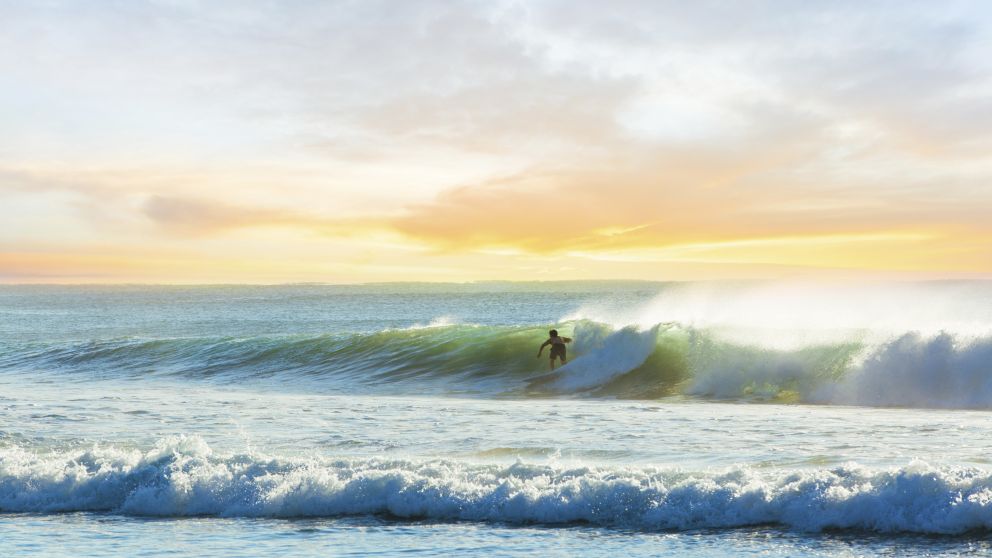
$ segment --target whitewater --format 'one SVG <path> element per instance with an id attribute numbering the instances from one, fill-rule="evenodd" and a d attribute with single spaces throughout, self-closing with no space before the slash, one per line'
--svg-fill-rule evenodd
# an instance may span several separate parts
<path id="1" fill-rule="evenodd" d="M 200 552 L 254 555 L 301 554 L 617 555 L 873 555 L 987 554 L 992 526 L 992 284 L 980 281 L 882 283 L 744 282 L 663 283 L 625 282 L 236 286 L 4 286 L 0 295 L 0 553 L 143 555 Z M 572 338 L 567 365 L 551 372 L 535 352 L 553 326 Z"/>

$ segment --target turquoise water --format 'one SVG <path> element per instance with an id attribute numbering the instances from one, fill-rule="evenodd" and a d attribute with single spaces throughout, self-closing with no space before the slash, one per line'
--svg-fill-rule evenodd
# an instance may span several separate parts
<path id="1" fill-rule="evenodd" d="M 6 555 L 307 554 L 356 555 L 458 554 L 463 555 L 879 555 L 988 554 L 992 522 L 991 409 L 992 405 L 992 288 L 984 282 L 881 285 L 600 283 L 247 287 L 0 287 L 0 551 Z M 533 358 L 551 326 L 574 338 L 568 366 L 548 375 L 546 360 Z"/>

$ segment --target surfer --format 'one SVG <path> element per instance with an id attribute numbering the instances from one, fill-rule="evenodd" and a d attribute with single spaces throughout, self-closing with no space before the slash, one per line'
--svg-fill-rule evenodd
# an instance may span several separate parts
<path id="1" fill-rule="evenodd" d="M 567 363 L 566 354 L 566 343 L 572 342 L 571 338 L 559 336 L 557 330 L 549 330 L 549 339 L 544 342 L 539 349 L 537 356 L 539 359 L 545 346 L 550 345 L 550 369 L 554 371 L 556 358 L 560 358 L 562 366 Z"/>

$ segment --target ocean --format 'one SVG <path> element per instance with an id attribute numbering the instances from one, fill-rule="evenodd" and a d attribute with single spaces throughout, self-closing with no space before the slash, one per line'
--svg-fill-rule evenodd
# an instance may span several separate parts
<path id="1" fill-rule="evenodd" d="M 868 556 L 989 555 L 992 541 L 992 283 L 979 281 L 828 283 L 824 282 L 607 282 L 238 286 L 0 286 L 0 556 L 240 555 L 677 556 Z M 547 354 L 535 356 L 550 327 L 571 338 L 567 365 L 549 373 Z"/>

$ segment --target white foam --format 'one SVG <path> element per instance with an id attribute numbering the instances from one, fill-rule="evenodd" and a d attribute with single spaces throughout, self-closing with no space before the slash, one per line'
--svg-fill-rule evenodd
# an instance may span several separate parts
<path id="1" fill-rule="evenodd" d="M 443 315 L 432 318 L 427 324 L 420 323 L 416 323 L 403 329 L 410 330 L 414 330 L 436 328 L 445 327 L 455 325 L 460 325 L 460 321 L 456 317 L 448 315 Z"/>
<path id="2" fill-rule="evenodd" d="M 936 408 L 992 408 L 992 338 L 972 338 L 942 333 L 928 337 L 914 331 L 881 344 L 865 346 L 858 351 L 842 346 L 829 346 L 793 351 L 777 351 L 700 341 L 690 345 L 688 356 L 693 375 L 684 392 L 688 395 L 733 399 L 742 396 L 774 397 L 784 390 L 793 390 L 805 403 Z"/>
<path id="3" fill-rule="evenodd" d="M 215 455 L 198 437 L 175 437 L 146 452 L 112 447 L 97 447 L 84 451 L 38 453 L 16 448 L 0 448 L 0 512 L 32 512 L 105 511 L 132 515 L 179 516 L 307 517 L 386 513 L 397 517 L 492 522 L 561 524 L 584 522 L 597 526 L 654 530 L 722 528 L 775 524 L 798 530 L 853 529 L 887 532 L 950 533 L 992 529 L 992 479 L 986 470 L 937 468 L 915 462 L 902 469 L 874 470 L 852 465 L 825 470 L 757 471 L 741 468 L 718 472 L 693 472 L 646 468 L 615 468 L 469 464 L 464 462 L 369 459 L 339 460 Z"/>
<path id="4" fill-rule="evenodd" d="M 941 333 L 930 338 L 911 332 L 875 349 L 861 365 L 853 369 L 836 383 L 823 386 L 811 394 L 811 401 L 878 406 L 895 406 L 961 408 L 992 408 L 992 338 L 968 339 Z"/>

